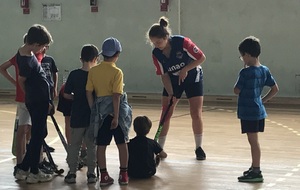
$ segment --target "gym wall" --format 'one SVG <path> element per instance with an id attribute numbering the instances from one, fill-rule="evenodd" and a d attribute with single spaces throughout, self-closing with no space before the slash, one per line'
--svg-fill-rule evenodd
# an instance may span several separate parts
<path id="1" fill-rule="evenodd" d="M 204 73 L 205 95 L 220 96 L 233 96 L 233 86 L 243 65 L 239 59 L 238 44 L 244 38 L 250 35 L 260 38 L 262 46 L 261 63 L 269 67 L 279 85 L 280 91 L 277 97 L 300 97 L 300 67 L 298 63 L 299 36 L 300 28 L 298 23 L 300 18 L 300 1 L 296 0 L 254 0 L 250 1 L 246 0 L 169 0 L 169 10 L 165 12 L 160 11 L 160 0 L 98 0 L 98 12 L 92 12 L 89 0 L 74 0 L 69 1 L 59 0 L 29 0 L 30 14 L 23 14 L 23 10 L 20 6 L 20 0 L 0 0 L 0 7 L 1 26 L 0 31 L 0 44 L 1 48 L 0 61 L 2 63 L 13 56 L 23 41 L 22 37 L 31 25 L 37 23 L 45 25 L 52 34 L 54 41 L 47 53 L 55 58 L 59 70 L 59 85 L 67 76 L 69 71 L 82 66 L 79 60 L 81 47 L 87 43 L 93 43 L 101 49 L 102 40 L 111 36 L 118 38 L 122 44 L 123 51 L 117 64 L 124 72 L 125 90 L 130 93 L 143 94 L 161 94 L 162 86 L 160 77 L 156 75 L 151 56 L 152 47 L 146 43 L 145 35 L 150 26 L 162 16 L 167 16 L 170 20 L 170 25 L 173 34 L 181 34 L 189 37 L 203 50 L 207 57 L 206 61 L 203 65 Z M 52 20 L 47 17 L 43 16 L 43 5 L 51 6 L 51 4 L 59 5 L 61 9 L 60 20 Z M 0 76 L 0 92 L 14 91 L 14 87 L 4 77 Z M 11 74 L 15 71 L 10 69 Z"/>

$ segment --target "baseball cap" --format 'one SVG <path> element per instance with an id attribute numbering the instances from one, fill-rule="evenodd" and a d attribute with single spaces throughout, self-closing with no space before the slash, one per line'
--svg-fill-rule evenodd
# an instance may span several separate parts
<path id="1" fill-rule="evenodd" d="M 105 39 L 102 45 L 102 51 L 99 53 L 105 56 L 111 57 L 112 56 L 117 52 L 121 52 L 122 50 L 121 44 L 116 38 L 110 37 L 106 39 Z"/>

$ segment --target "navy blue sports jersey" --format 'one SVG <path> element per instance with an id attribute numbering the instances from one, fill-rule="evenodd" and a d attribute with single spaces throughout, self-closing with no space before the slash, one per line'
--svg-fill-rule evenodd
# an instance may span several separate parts
<path id="1" fill-rule="evenodd" d="M 188 38 L 180 35 L 176 35 L 170 37 L 171 50 L 169 59 L 166 57 L 161 50 L 157 48 L 153 49 L 152 55 L 154 64 L 156 68 L 156 74 L 161 75 L 168 72 L 171 77 L 178 77 L 180 70 L 194 60 L 198 60 L 202 58 L 203 52 Z M 195 82 L 199 82 L 202 78 L 202 70 L 200 65 L 195 68 L 189 71 L 187 77 L 184 81 Z"/>

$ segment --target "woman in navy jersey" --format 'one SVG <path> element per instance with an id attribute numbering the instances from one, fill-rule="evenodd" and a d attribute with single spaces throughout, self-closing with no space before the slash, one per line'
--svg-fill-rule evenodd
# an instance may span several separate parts
<path id="1" fill-rule="evenodd" d="M 171 99 L 173 99 L 173 104 L 169 112 L 158 140 L 159 143 L 163 148 L 170 125 L 170 119 L 177 104 L 184 91 L 188 99 L 190 107 L 190 113 L 192 120 L 192 125 L 195 141 L 195 152 L 197 160 L 206 160 L 206 155 L 202 148 L 202 142 L 203 126 L 202 117 L 203 95 L 203 74 L 201 65 L 205 60 L 206 58 L 204 54 L 189 38 L 178 35 L 171 35 L 171 31 L 168 25 L 169 23 L 167 17 L 161 17 L 158 23 L 153 24 L 148 31 L 148 41 L 152 44 L 154 48 L 152 52 L 153 63 L 154 63 L 156 70 L 156 74 L 161 76 L 161 79 L 164 87 L 162 95 L 162 115 L 166 110 Z"/>

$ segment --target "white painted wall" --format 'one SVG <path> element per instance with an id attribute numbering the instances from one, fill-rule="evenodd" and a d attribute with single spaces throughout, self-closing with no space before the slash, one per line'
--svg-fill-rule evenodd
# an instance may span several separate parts
<path id="1" fill-rule="evenodd" d="M 162 86 L 159 77 L 155 75 L 155 71 L 151 57 L 151 47 L 146 43 L 145 34 L 149 27 L 163 15 L 169 17 L 173 34 L 181 34 L 189 37 L 198 44 L 207 56 L 207 60 L 203 65 L 205 77 L 205 95 L 233 95 L 232 89 L 242 64 L 238 58 L 239 54 L 237 48 L 240 41 L 246 36 L 254 35 L 261 39 L 262 49 L 261 62 L 270 68 L 280 87 L 279 97 L 300 97 L 300 67 L 298 63 L 299 38 L 300 29 L 299 25 L 300 15 L 300 0 L 263 0 L 170 0 L 170 12 L 159 12 L 159 0 L 98 0 L 99 8 L 99 13 L 91 13 L 88 0 L 74 0 L 70 1 L 60 0 L 30 0 L 30 15 L 24 15 L 19 5 L 19 0 L 0 0 L 0 48 L 0 59 L 1 63 L 12 57 L 22 43 L 22 36 L 32 24 L 37 23 L 45 25 L 50 31 L 54 39 L 54 43 L 47 52 L 54 57 L 60 70 L 60 82 L 66 70 L 71 70 L 80 66 L 79 58 L 82 45 L 86 43 L 92 43 L 101 48 L 101 43 L 106 37 L 113 36 L 121 41 L 123 49 L 118 65 L 123 70 L 125 77 L 125 88 L 126 92 L 145 93 L 160 93 Z M 42 3 L 62 3 L 62 21 L 42 21 Z M 0 90 L 15 88 L 6 81 L 4 77 L 0 76 Z"/>

